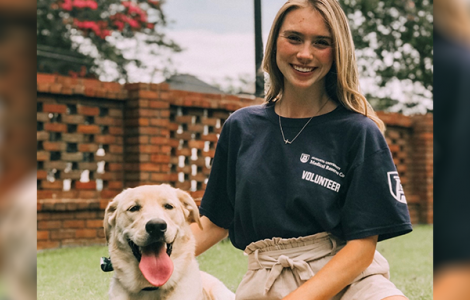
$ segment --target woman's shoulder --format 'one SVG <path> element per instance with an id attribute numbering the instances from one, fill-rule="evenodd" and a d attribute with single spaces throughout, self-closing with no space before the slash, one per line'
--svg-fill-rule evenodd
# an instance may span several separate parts
<path id="1" fill-rule="evenodd" d="M 259 104 L 247 106 L 239 109 L 233 112 L 230 117 L 233 118 L 233 117 L 240 118 L 244 118 L 256 115 L 264 114 L 267 106 L 264 102 L 263 104 Z"/>
<path id="2" fill-rule="evenodd" d="M 359 134 L 364 134 L 366 135 L 371 134 L 375 135 L 376 134 L 382 135 L 381 131 L 377 125 L 373 120 L 366 116 L 360 113 L 355 112 L 342 107 L 340 111 L 340 119 L 344 125 L 350 133 Z"/>
<path id="3" fill-rule="evenodd" d="M 341 112 L 339 119 L 341 120 L 339 125 L 335 130 L 341 138 L 342 142 L 348 145 L 347 147 L 351 155 L 360 154 L 360 156 L 365 156 L 380 151 L 388 149 L 384 134 L 380 130 L 376 123 L 368 117 L 356 112 L 350 111 L 344 108 Z"/>
<path id="4" fill-rule="evenodd" d="M 239 123 L 243 124 L 247 122 L 251 122 L 256 119 L 259 119 L 255 117 L 258 117 L 265 116 L 267 107 L 266 104 L 260 104 L 256 105 L 252 105 L 241 108 L 237 110 L 230 114 L 230 115 L 226 122 L 229 124 L 232 123 Z"/>
<path id="5" fill-rule="evenodd" d="M 266 119 L 266 105 L 262 104 L 260 105 L 253 105 L 241 108 L 237 110 L 230 114 L 228 118 L 223 123 L 223 128 L 222 130 L 226 135 L 230 133 L 231 136 L 238 136 L 243 133 L 251 132 L 253 129 L 262 127 Z"/>

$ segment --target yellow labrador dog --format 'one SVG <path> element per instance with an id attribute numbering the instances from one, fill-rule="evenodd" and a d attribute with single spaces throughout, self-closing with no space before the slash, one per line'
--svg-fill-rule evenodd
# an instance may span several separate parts
<path id="1" fill-rule="evenodd" d="M 109 248 L 110 259 L 115 272 L 113 276 L 109 293 L 109 299 L 116 300 L 204 300 L 208 299 L 221 300 L 235 299 L 234 295 L 224 284 L 214 277 L 199 270 L 195 255 L 195 241 L 190 228 L 190 223 L 196 222 L 200 225 L 198 208 L 190 195 L 182 190 L 176 189 L 167 184 L 142 186 L 125 190 L 113 199 L 106 208 L 104 220 L 104 229 Z"/>

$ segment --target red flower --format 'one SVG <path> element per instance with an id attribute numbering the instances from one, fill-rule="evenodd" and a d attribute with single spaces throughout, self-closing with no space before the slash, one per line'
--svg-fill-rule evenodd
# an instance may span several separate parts
<path id="1" fill-rule="evenodd" d="M 112 23 L 116 26 L 119 31 L 122 31 L 125 25 L 124 22 L 117 20 Z"/>
<path id="2" fill-rule="evenodd" d="M 90 1 L 92 0 L 86 2 L 88 2 L 88 7 L 93 10 L 96 10 L 98 7 L 98 3 L 94 1 Z"/>
<path id="3" fill-rule="evenodd" d="M 98 5 L 95 1 L 91 0 L 74 0 L 73 2 L 73 6 L 77 8 L 81 8 L 81 9 L 85 8 L 89 8 L 93 10 L 96 10 L 98 7 Z M 67 0 L 69 1 L 71 0 Z"/>
<path id="4" fill-rule="evenodd" d="M 121 3 L 123 6 L 127 8 L 127 13 L 130 15 L 138 15 L 139 17 L 140 22 L 144 22 L 143 23 L 147 22 L 147 16 L 145 12 L 138 6 L 137 6 L 130 2 L 126 1 Z M 135 26 L 132 26 L 130 23 L 131 27 L 133 27 Z"/>
<path id="5" fill-rule="evenodd" d="M 85 6 L 85 1 L 78 0 L 74 0 L 73 2 L 73 6 L 77 8 L 84 8 Z"/>
<path id="6" fill-rule="evenodd" d="M 65 10 L 70 11 L 73 9 L 72 4 L 72 0 L 64 0 L 62 4 L 61 3 L 60 7 Z"/>
<path id="7" fill-rule="evenodd" d="M 130 14 L 134 13 L 139 14 L 139 15 L 143 13 L 143 12 L 140 8 L 140 7 L 132 5 L 129 5 L 128 8 L 128 13 Z"/>
<path id="8" fill-rule="evenodd" d="M 128 17 L 127 22 L 132 28 L 138 28 L 139 26 L 138 22 L 135 20 L 131 18 L 129 18 Z"/>
<path id="9" fill-rule="evenodd" d="M 75 18 L 74 23 L 77 27 L 78 28 L 82 30 L 90 30 L 94 32 L 97 36 L 101 37 L 102 35 L 101 29 L 99 25 L 96 22 L 92 21 L 80 21 L 76 19 Z"/>
<path id="10" fill-rule="evenodd" d="M 124 15 L 120 15 L 120 19 L 124 22 L 128 24 L 133 28 L 138 28 L 139 26 L 138 22 L 135 20 L 129 17 Z"/>
<path id="11" fill-rule="evenodd" d="M 101 33 L 100 37 L 103 39 L 105 39 L 106 36 L 110 36 L 111 35 L 111 31 L 109 30 L 103 30 Z"/>

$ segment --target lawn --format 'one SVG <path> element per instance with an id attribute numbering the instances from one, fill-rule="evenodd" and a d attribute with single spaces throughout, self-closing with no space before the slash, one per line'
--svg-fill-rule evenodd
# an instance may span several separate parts
<path id="1" fill-rule="evenodd" d="M 103 273 L 100 268 L 100 257 L 108 255 L 106 247 L 95 247 L 71 248 L 53 250 L 40 251 L 37 256 L 37 269 L 38 273 L 37 288 L 37 300 L 71 300 L 92 299 L 96 300 L 107 299 L 107 292 L 112 273 Z M 429 225 L 415 226 L 414 231 L 410 234 L 378 243 L 378 249 L 388 260 L 391 266 L 391 280 L 412 300 L 425 300 L 432 299 L 432 233 L 433 227 Z M 247 259 L 240 250 L 236 249 L 226 240 L 213 247 L 198 258 L 201 269 L 221 279 L 234 292 L 246 270 Z"/>

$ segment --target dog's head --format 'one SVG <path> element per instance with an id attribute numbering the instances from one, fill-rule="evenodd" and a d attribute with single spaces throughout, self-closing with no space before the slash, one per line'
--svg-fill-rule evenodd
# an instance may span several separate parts
<path id="1" fill-rule="evenodd" d="M 165 183 L 161 185 L 148 185 L 124 190 L 109 203 L 105 211 L 104 228 L 106 239 L 113 247 L 130 248 L 135 258 L 139 263 L 139 268 L 146 279 L 155 286 L 162 286 L 169 278 L 173 270 L 173 264 L 170 258 L 173 244 L 177 238 L 188 234 L 189 224 L 195 222 L 201 226 L 198 209 L 192 197 L 187 193 L 181 190 L 173 188 Z"/>

